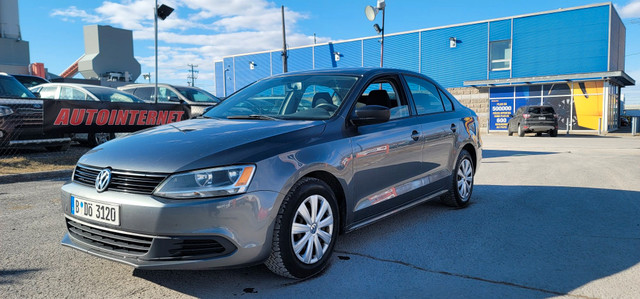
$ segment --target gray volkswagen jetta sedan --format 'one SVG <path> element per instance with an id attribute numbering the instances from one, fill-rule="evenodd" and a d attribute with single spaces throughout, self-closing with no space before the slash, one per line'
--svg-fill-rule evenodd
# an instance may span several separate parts
<path id="1" fill-rule="evenodd" d="M 199 118 L 152 128 L 102 144 L 80 158 L 70 181 L 62 187 L 62 202 L 67 231 L 61 244 L 101 257 L 128 264 L 141 269 L 218 269 L 263 263 L 275 273 L 292 278 L 303 278 L 316 274 L 328 264 L 338 236 L 431 199 L 438 199 L 454 207 L 465 207 L 471 198 L 474 177 L 482 156 L 477 116 L 431 79 L 418 73 L 393 69 L 342 69 L 282 74 L 257 81 L 240 90 Z"/>

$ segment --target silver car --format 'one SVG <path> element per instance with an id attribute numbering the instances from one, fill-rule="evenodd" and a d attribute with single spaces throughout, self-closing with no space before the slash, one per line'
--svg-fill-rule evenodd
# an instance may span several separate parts
<path id="1" fill-rule="evenodd" d="M 158 103 L 175 103 L 177 102 L 184 103 L 190 107 L 190 116 L 195 117 L 199 116 L 208 108 L 219 104 L 221 100 L 208 92 L 198 87 L 186 86 L 179 86 L 161 83 L 158 83 Z M 119 87 L 118 89 L 134 95 L 143 100 L 150 103 L 155 102 L 155 84 L 131 84 Z"/>
<path id="2" fill-rule="evenodd" d="M 79 159 L 71 181 L 62 186 L 62 202 L 67 231 L 61 244 L 101 257 L 143 269 L 194 269 L 235 267 L 263 263 L 275 273 L 292 278 L 303 278 L 316 274 L 328 264 L 338 236 L 431 199 L 439 199 L 453 207 L 466 207 L 471 198 L 474 176 L 482 156 L 477 116 L 432 80 L 418 73 L 392 69 L 342 69 L 284 74 L 257 81 L 233 95 L 199 118 L 148 129 L 98 146 Z"/>

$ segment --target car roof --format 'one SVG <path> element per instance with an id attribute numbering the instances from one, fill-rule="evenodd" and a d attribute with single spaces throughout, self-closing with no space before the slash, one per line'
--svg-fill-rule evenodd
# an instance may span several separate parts
<path id="1" fill-rule="evenodd" d="M 147 87 L 153 87 L 156 85 L 153 83 L 133 83 L 135 84 L 130 84 L 119 87 L 122 88 L 128 88 Z M 167 86 L 177 88 L 195 88 L 202 89 L 198 87 L 186 86 L 176 85 L 165 83 L 158 83 L 158 86 Z"/>
<path id="2" fill-rule="evenodd" d="M 310 75 L 314 74 L 333 75 L 352 75 L 357 76 L 374 75 L 384 73 L 400 73 L 411 74 L 421 76 L 425 75 L 411 71 L 402 69 L 388 68 L 361 68 L 340 68 L 322 69 L 301 71 L 291 72 L 280 74 L 275 75 L 271 77 L 281 77 L 299 75 Z"/>
<path id="3" fill-rule="evenodd" d="M 38 85 L 43 87 L 46 86 L 67 86 L 76 87 L 87 88 L 85 87 L 94 88 L 95 88 L 116 89 L 111 87 L 106 86 L 94 85 L 90 84 L 72 83 L 54 82 L 50 82 L 52 83 L 46 83 Z"/>

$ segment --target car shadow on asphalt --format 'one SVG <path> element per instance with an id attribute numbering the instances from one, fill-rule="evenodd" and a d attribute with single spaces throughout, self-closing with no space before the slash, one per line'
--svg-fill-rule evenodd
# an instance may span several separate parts
<path id="1" fill-rule="evenodd" d="M 594 297 L 581 290 L 571 293 L 586 284 L 623 272 L 639 263 L 638 249 L 640 245 L 640 192 L 608 189 L 552 186 L 523 186 L 475 185 L 472 205 L 464 209 L 452 209 L 433 201 L 414 207 L 339 238 L 330 268 L 320 275 L 300 283 L 273 275 L 263 266 L 229 270 L 203 271 L 133 271 L 133 275 L 184 294 L 202 298 L 251 294 L 266 295 L 299 294 L 298 291 L 316 287 L 333 285 L 360 296 L 380 296 L 390 291 L 397 296 L 417 289 L 436 296 L 456 290 L 456 295 L 474 296 L 485 293 L 519 297 L 523 295 L 542 297 L 569 294 Z"/>
<path id="2" fill-rule="evenodd" d="M 509 157 L 512 156 L 524 156 L 545 155 L 558 154 L 559 152 L 532 151 L 505 150 L 493 150 L 483 149 L 482 154 L 483 158 Z"/>

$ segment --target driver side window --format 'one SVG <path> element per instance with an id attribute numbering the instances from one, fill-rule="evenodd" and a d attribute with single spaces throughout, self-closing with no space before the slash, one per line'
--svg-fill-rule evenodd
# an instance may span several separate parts
<path id="1" fill-rule="evenodd" d="M 397 119 L 409 116 L 409 110 L 406 101 L 399 96 L 397 90 L 398 90 L 394 81 L 388 79 L 376 80 L 368 86 L 358 100 L 355 107 L 361 107 L 369 105 L 377 105 L 386 107 L 390 109 L 390 120 Z"/>

